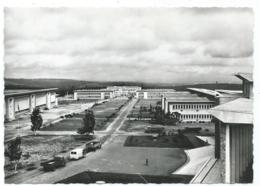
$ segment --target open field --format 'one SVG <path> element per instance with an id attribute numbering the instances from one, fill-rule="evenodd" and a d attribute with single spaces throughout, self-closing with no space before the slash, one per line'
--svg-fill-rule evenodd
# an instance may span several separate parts
<path id="1" fill-rule="evenodd" d="M 126 104 L 127 100 L 126 99 L 122 100 L 117 99 L 119 100 L 113 100 L 100 104 L 95 105 L 92 109 L 94 112 L 96 125 L 95 126 L 95 130 L 99 131 L 100 130 L 105 130 L 117 115 L 118 112 L 123 105 Z M 77 114 L 71 118 L 64 119 L 56 123 L 47 126 L 41 129 L 41 130 L 46 131 L 77 131 L 77 129 L 81 127 L 83 122 L 82 118 L 84 117 L 84 112 Z"/>
<path id="2" fill-rule="evenodd" d="M 151 118 L 152 116 L 150 110 L 150 108 L 155 107 L 160 100 L 158 99 L 138 99 L 138 101 L 137 102 L 128 116 L 130 118 L 139 118 L 137 117 L 146 118 Z M 142 112 L 140 112 L 141 106 L 142 108 Z"/>
<path id="3" fill-rule="evenodd" d="M 41 131 L 77 131 L 78 128 L 82 127 L 83 121 L 81 118 L 67 118 L 69 119 L 64 119 L 56 123 L 48 125 L 48 126 L 42 128 Z M 105 122 L 107 121 L 103 118 L 96 118 L 95 121 L 96 122 L 95 129 L 97 131 L 101 130 L 105 130 L 106 128 L 109 124 L 109 122 Z"/>
<path id="4" fill-rule="evenodd" d="M 215 127 L 213 123 L 182 123 L 175 126 L 170 126 L 168 125 L 166 126 L 158 124 L 152 124 L 148 121 L 138 120 L 126 120 L 123 124 L 119 130 L 127 132 L 144 132 L 146 127 L 151 126 L 162 127 L 162 126 L 167 130 L 174 130 L 183 129 L 187 127 L 200 127 L 202 128 L 198 135 L 207 136 L 209 136 L 214 135 L 215 129 Z"/>
<path id="5" fill-rule="evenodd" d="M 41 131 L 75 131 L 82 126 L 82 121 L 81 119 L 67 118 L 69 119 L 64 119 L 56 123 L 48 125 L 48 126 L 42 128 Z"/>
<path id="6" fill-rule="evenodd" d="M 126 140 L 124 145 L 127 146 L 132 147 L 130 146 L 141 147 L 150 147 L 169 148 L 181 148 L 188 149 L 201 147 L 207 145 L 206 143 L 198 138 L 191 134 L 187 135 L 181 135 L 175 134 L 177 135 L 169 136 L 158 136 L 156 139 L 152 136 L 128 136 Z"/>

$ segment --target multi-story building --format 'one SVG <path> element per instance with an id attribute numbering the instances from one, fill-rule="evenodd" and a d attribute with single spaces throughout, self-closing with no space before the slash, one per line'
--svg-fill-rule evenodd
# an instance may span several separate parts
<path id="1" fill-rule="evenodd" d="M 173 89 L 141 89 L 143 90 L 138 90 L 136 93 L 136 98 L 143 99 L 161 99 L 161 96 L 169 96 L 169 97 L 175 93 L 175 90 Z"/>
<path id="2" fill-rule="evenodd" d="M 4 93 L 5 98 L 4 113 L 5 118 L 9 121 L 14 120 L 18 114 L 22 113 L 27 112 L 32 112 L 32 110 L 36 107 L 45 107 L 50 110 L 53 106 L 58 104 L 55 91 L 58 89 L 56 88 L 51 88 L 49 89 L 42 89 L 30 90 L 26 89 L 20 90 L 22 89 L 14 90 L 5 90 Z"/>
<path id="3" fill-rule="evenodd" d="M 80 90 L 75 90 L 74 93 L 74 100 L 100 100 L 109 99 L 114 97 L 114 92 L 112 90 L 100 89 L 84 89 Z"/>
<path id="4" fill-rule="evenodd" d="M 200 97 L 195 94 L 192 94 L 188 92 L 177 92 L 174 96 L 169 98 L 165 97 L 162 96 L 162 110 L 166 113 L 174 113 L 178 119 L 182 122 L 198 122 L 196 123 L 203 122 L 210 122 L 211 120 L 211 116 L 208 110 L 214 106 L 215 106 L 215 101 L 205 97 Z"/>
<path id="5" fill-rule="evenodd" d="M 109 86 L 108 85 L 107 90 L 111 90 L 115 92 L 114 93 L 116 97 L 123 96 L 128 96 L 132 94 L 134 94 L 138 91 L 141 90 L 141 87 L 135 86 Z"/>

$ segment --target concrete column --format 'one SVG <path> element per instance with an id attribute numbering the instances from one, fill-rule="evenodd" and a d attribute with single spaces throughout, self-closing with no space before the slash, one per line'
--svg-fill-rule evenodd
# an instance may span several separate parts
<path id="1" fill-rule="evenodd" d="M 48 92 L 46 94 L 46 107 L 47 109 L 51 109 L 51 94 L 52 93 Z"/>
<path id="2" fill-rule="evenodd" d="M 167 101 L 166 100 L 164 104 L 166 105 L 164 105 L 165 109 L 164 108 L 164 113 L 168 113 L 168 109 L 169 105 Z"/>
<path id="3" fill-rule="evenodd" d="M 226 132 L 225 130 L 226 135 L 225 154 L 225 183 L 231 183 L 231 170 L 230 165 L 231 167 L 230 163 L 231 159 L 230 161 L 230 128 L 228 124 L 226 126 Z"/>
<path id="4" fill-rule="evenodd" d="M 30 105 L 29 106 L 30 112 L 32 112 L 36 105 L 35 101 L 36 97 L 35 94 L 31 94 L 29 98 L 29 101 Z"/>
<path id="5" fill-rule="evenodd" d="M 7 99 L 7 103 L 6 101 L 7 106 L 6 115 L 8 121 L 11 121 L 15 119 L 15 111 L 14 102 L 14 98 L 12 97 L 8 98 Z"/>
<path id="6" fill-rule="evenodd" d="M 74 100 L 77 100 L 78 98 L 77 92 L 74 92 L 74 97 L 73 95 Z"/>
<path id="7" fill-rule="evenodd" d="M 164 110 L 165 106 L 164 100 L 164 96 L 162 94 L 161 98 L 162 110 Z"/>
<path id="8" fill-rule="evenodd" d="M 139 98 L 139 92 L 136 92 L 136 98 Z"/>
<path id="9" fill-rule="evenodd" d="M 105 93 L 103 92 L 101 92 L 101 99 L 102 101 L 105 97 Z"/>
<path id="10" fill-rule="evenodd" d="M 253 83 L 250 83 L 249 86 L 249 98 L 252 99 L 253 99 L 254 95 L 253 94 Z"/>
<path id="11" fill-rule="evenodd" d="M 55 106 L 58 106 L 58 98 L 55 98 Z"/>
<path id="12" fill-rule="evenodd" d="M 148 92 L 143 92 L 144 99 L 147 99 L 148 97 Z"/>

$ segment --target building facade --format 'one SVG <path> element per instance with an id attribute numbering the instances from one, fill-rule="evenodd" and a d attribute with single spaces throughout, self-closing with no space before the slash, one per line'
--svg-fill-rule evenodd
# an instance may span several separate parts
<path id="1" fill-rule="evenodd" d="M 211 108 L 215 106 L 215 102 L 206 98 L 197 97 L 196 95 L 187 96 L 185 97 L 177 97 L 168 99 L 166 98 L 162 98 L 162 108 L 164 109 L 164 113 L 175 113 L 180 122 L 187 122 L 185 123 L 194 122 L 198 123 L 203 122 L 210 122 L 212 118 L 210 113 L 207 111 Z"/>
<path id="2" fill-rule="evenodd" d="M 84 89 L 80 90 L 75 90 L 74 93 L 74 100 L 99 100 L 110 99 L 114 97 L 114 92 L 112 90 L 100 89 Z"/>
<path id="3" fill-rule="evenodd" d="M 174 95 L 175 95 L 176 91 L 173 89 L 143 89 L 136 92 L 136 98 L 141 99 L 161 99 L 161 96 L 170 97 Z"/>
<path id="4" fill-rule="evenodd" d="M 4 111 L 5 119 L 9 121 L 10 121 L 14 120 L 19 113 L 28 112 L 26 111 L 32 112 L 32 110 L 36 107 L 44 107 L 48 109 L 50 109 L 54 106 L 58 106 L 58 102 L 56 96 L 56 92 L 57 88 L 52 88 L 50 89 L 27 90 L 5 90 L 4 94 L 5 96 Z"/>
<path id="5" fill-rule="evenodd" d="M 125 96 L 129 96 L 133 94 L 136 94 L 136 92 L 141 90 L 141 87 L 135 86 L 109 86 L 108 85 L 107 90 L 110 90 L 114 92 L 115 96 L 116 97 Z"/>

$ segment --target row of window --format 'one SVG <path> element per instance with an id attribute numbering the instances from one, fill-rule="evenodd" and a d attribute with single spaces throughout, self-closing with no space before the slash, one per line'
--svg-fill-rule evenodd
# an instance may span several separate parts
<path id="1" fill-rule="evenodd" d="M 104 97 L 106 96 L 96 95 L 83 95 L 85 96 L 80 95 L 80 96 L 77 97 L 80 98 L 99 98 Z"/>
<path id="2" fill-rule="evenodd" d="M 209 114 L 184 114 L 180 116 L 180 119 L 210 119 L 213 117 Z"/>
<path id="3" fill-rule="evenodd" d="M 84 96 L 87 95 L 85 96 L 90 95 L 100 95 L 102 93 L 100 92 L 90 92 L 86 93 L 82 92 L 77 94 L 79 95 L 77 96 Z"/>
<path id="4" fill-rule="evenodd" d="M 213 104 L 176 104 L 172 105 L 172 109 L 174 110 L 179 109 L 183 110 L 181 109 L 209 109 L 213 107 Z"/>

